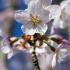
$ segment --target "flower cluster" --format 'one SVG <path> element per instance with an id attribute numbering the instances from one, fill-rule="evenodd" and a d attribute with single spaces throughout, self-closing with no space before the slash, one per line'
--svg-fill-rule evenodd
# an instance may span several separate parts
<path id="1" fill-rule="evenodd" d="M 36 69 L 40 70 L 40 67 L 38 65 L 38 61 L 37 57 L 40 59 L 39 55 L 43 55 L 48 52 L 49 52 L 53 53 L 52 63 L 52 67 L 54 67 L 56 63 L 55 61 L 57 60 L 55 59 L 57 55 L 58 60 L 61 61 L 64 56 L 64 53 L 68 51 L 68 48 L 70 48 L 69 46 L 70 44 L 70 42 L 69 42 L 61 37 L 57 35 L 52 35 L 48 36 L 39 34 L 40 33 L 36 33 L 33 35 L 26 35 L 26 34 L 21 37 L 22 38 L 13 37 L 9 37 L 3 40 L 1 44 L 1 51 L 6 54 L 7 54 L 8 59 L 9 59 L 15 54 L 16 50 L 26 51 L 27 53 L 31 53 L 32 55 L 32 59 L 33 63 L 36 67 Z M 54 47 L 51 43 L 53 42 L 57 44 L 57 47 Z M 49 48 L 49 50 L 45 49 L 48 48 Z M 47 54 L 51 55 L 49 53 Z"/>
<path id="2" fill-rule="evenodd" d="M 65 56 L 66 58 L 66 54 L 69 55 L 70 47 L 69 48 L 70 42 L 60 36 L 55 34 L 55 35 L 50 35 L 50 36 L 45 35 L 46 31 L 47 31 L 49 22 L 52 20 L 53 20 L 52 25 L 53 23 L 51 30 L 51 34 L 54 32 L 54 28 L 59 28 L 57 27 L 63 28 L 67 20 L 69 20 L 70 12 L 68 12 L 69 10 L 68 6 L 70 2 L 70 0 L 62 1 L 63 2 L 59 5 L 51 5 L 52 1 L 50 0 L 30 0 L 26 3 L 28 4 L 28 8 L 24 10 L 19 10 L 15 12 L 14 17 L 16 20 L 17 21 L 22 23 L 23 24 L 21 28 L 24 34 L 23 36 L 19 38 L 15 37 L 4 37 L 3 39 L 2 34 L 0 38 L 1 51 L 7 55 L 9 59 L 15 54 L 17 50 L 26 51 L 27 53 L 31 53 L 32 55 L 32 60 L 34 67 L 35 65 L 36 70 L 47 70 L 45 69 L 49 70 L 49 68 L 54 68 L 56 65 L 56 63 L 62 61 Z M 42 63 L 42 59 L 42 58 L 44 59 Z M 44 55 L 44 57 L 40 57 L 42 56 Z M 45 64 L 43 64 L 44 61 Z"/>

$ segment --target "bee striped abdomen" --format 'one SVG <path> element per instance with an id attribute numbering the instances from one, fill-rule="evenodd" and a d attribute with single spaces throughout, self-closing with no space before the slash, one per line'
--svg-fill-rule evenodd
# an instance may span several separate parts
<path id="1" fill-rule="evenodd" d="M 40 70 L 40 69 L 37 57 L 35 51 L 33 51 L 32 54 L 32 59 L 33 65 L 34 65 L 36 70 Z"/>

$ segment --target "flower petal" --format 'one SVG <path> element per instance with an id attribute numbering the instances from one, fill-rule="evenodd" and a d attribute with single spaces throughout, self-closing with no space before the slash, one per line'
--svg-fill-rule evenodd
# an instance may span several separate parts
<path id="1" fill-rule="evenodd" d="M 35 45 L 38 47 L 40 46 L 40 42 L 41 41 L 37 40 Z"/>
<path id="2" fill-rule="evenodd" d="M 55 18 L 60 15 L 61 11 L 60 6 L 58 5 L 51 5 L 47 7 L 44 7 L 44 9 L 48 10 L 50 12 L 49 17 L 50 20 Z"/>
<path id="3" fill-rule="evenodd" d="M 6 54 L 10 52 L 11 49 L 9 44 L 7 40 L 5 38 L 1 43 L 1 48 L 0 48 L 2 52 Z"/>
<path id="4" fill-rule="evenodd" d="M 61 9 L 61 10 L 66 7 L 66 6 L 70 1 L 70 0 L 65 0 L 63 1 L 62 1 L 60 5 Z"/>
<path id="5" fill-rule="evenodd" d="M 43 35 L 44 33 L 45 35 L 46 30 L 47 32 L 48 27 L 46 23 L 41 23 L 37 25 L 37 28 L 36 33 L 39 33 Z"/>
<path id="6" fill-rule="evenodd" d="M 42 7 L 41 8 L 41 3 L 39 1 L 41 0 L 33 0 L 29 3 L 28 7 L 28 11 L 35 16 L 35 14 L 36 16 L 38 12 L 38 15 L 41 11 Z"/>
<path id="7" fill-rule="evenodd" d="M 56 65 L 56 59 L 57 61 L 56 56 L 57 56 L 56 52 L 53 56 L 52 63 L 52 68 L 54 69 Z"/>
<path id="8" fill-rule="evenodd" d="M 49 19 L 49 15 L 50 13 L 47 9 L 47 11 L 43 9 L 42 12 L 38 13 L 41 15 L 39 15 L 39 19 L 44 23 L 48 23 L 50 20 Z"/>
<path id="9" fill-rule="evenodd" d="M 15 13 L 14 17 L 16 20 L 17 21 L 21 23 L 25 22 L 26 24 L 29 20 L 30 22 L 30 16 L 27 12 L 26 10 L 17 10 Z"/>
<path id="10" fill-rule="evenodd" d="M 46 52 L 45 48 L 36 48 L 36 52 L 37 54 L 41 54 Z"/>
<path id="11" fill-rule="evenodd" d="M 47 5 L 51 4 L 51 0 L 33 0 L 29 3 L 28 8 L 30 10 L 30 14 L 31 12 L 34 16 L 34 14 L 37 15 L 41 13 L 42 13 L 42 9 L 43 9 L 42 5 Z"/>
<path id="12" fill-rule="evenodd" d="M 58 52 L 58 56 L 57 54 L 58 58 L 58 62 L 60 62 L 68 59 L 66 58 L 69 57 L 70 59 L 70 46 L 68 45 L 61 45 L 64 46 L 60 48 Z"/>
<path id="13" fill-rule="evenodd" d="M 10 59 L 13 57 L 14 54 L 12 49 L 7 55 L 7 58 Z"/>
<path id="14" fill-rule="evenodd" d="M 46 6 L 51 5 L 52 1 L 53 0 L 40 0 L 43 6 L 44 5 Z"/>
<path id="15" fill-rule="evenodd" d="M 60 19 L 60 17 L 56 17 L 58 18 L 54 19 L 53 23 L 52 23 L 54 28 L 59 28 L 63 29 L 64 27 L 63 23 L 64 24 L 63 20 Z"/>
<path id="16" fill-rule="evenodd" d="M 3 46 L 5 47 L 1 47 L 1 51 L 6 54 L 10 52 L 10 48 L 7 46 Z"/>
<path id="17" fill-rule="evenodd" d="M 70 1 L 66 6 L 64 10 L 65 13 L 69 15 L 70 15 Z"/>
<path id="18" fill-rule="evenodd" d="M 36 29 L 32 27 L 35 27 L 31 25 L 33 24 L 29 24 L 29 23 L 21 27 L 22 31 L 26 34 L 31 35 L 35 34 L 36 30 Z"/>

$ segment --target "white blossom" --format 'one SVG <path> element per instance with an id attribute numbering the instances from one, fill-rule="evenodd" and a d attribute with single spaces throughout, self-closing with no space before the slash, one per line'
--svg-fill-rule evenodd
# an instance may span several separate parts
<path id="1" fill-rule="evenodd" d="M 48 26 L 47 28 L 47 24 L 49 21 L 49 11 L 46 11 L 42 6 L 42 4 L 43 0 L 42 1 L 41 3 L 41 0 L 35 0 L 37 1 L 33 0 L 29 2 L 31 3 L 28 4 L 28 8 L 24 10 L 20 10 L 16 11 L 15 15 L 15 19 L 19 22 L 21 22 L 23 25 L 21 28 L 23 32 L 27 34 L 32 35 L 36 33 L 44 34 L 47 30 Z"/>
<path id="2" fill-rule="evenodd" d="M 53 26 L 52 24 L 51 34 L 55 33 L 54 32 L 54 28 L 61 28 L 62 29 L 68 25 L 70 21 L 70 0 L 65 0 L 63 1 L 62 1 L 60 5 L 51 5 L 47 7 L 44 7 L 45 9 L 50 11 L 49 19 L 54 19 L 53 24 L 52 22 Z"/>
<path id="3" fill-rule="evenodd" d="M 70 58 L 70 46 L 65 44 L 60 44 L 56 47 L 58 48 L 55 50 L 58 50 L 54 53 L 52 61 L 52 66 L 54 70 L 57 70 L 55 69 L 59 67 L 57 66 L 60 66 L 60 69 L 61 70 L 62 67 L 60 65 L 62 61 L 63 62 L 67 60 L 68 62 Z"/>
<path id="4" fill-rule="evenodd" d="M 39 63 L 41 70 L 52 70 L 52 63 L 53 55 L 54 53 L 50 50 L 49 46 L 46 46 L 48 45 L 44 43 L 41 48 L 37 48 L 36 51 Z"/>
<path id="5" fill-rule="evenodd" d="M 0 50 L 5 54 L 9 53 L 11 49 L 9 44 L 7 40 L 5 39 L 4 39 L 1 41 Z"/>

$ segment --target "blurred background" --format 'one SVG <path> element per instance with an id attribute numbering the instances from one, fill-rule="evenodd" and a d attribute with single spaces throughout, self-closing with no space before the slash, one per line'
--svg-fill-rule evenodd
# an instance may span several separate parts
<path id="1" fill-rule="evenodd" d="M 15 10 L 23 10 L 27 8 L 27 5 L 26 5 L 24 0 L 0 0 L 0 27 L 2 23 L 3 25 L 4 23 L 3 29 L 4 33 L 5 31 L 7 35 L 10 36 L 15 36 L 19 37 L 23 35 L 22 31 L 21 30 L 21 25 L 23 25 L 19 23 L 14 20 L 13 17 L 12 17 L 8 14 L 11 14 L 8 12 L 13 12 L 13 14 Z M 15 54 L 17 55 L 14 55 L 11 59 L 7 60 L 9 59 L 6 59 L 6 56 L 0 52 L 0 67 L 1 69 L 0 70 L 34 70 L 32 65 L 31 65 L 31 61 L 30 55 L 27 54 L 27 53 L 20 51 L 19 51 Z M 68 33 L 69 30 L 67 26 L 65 29 L 58 29 L 60 30 L 55 32 L 58 32 L 56 33 L 62 36 L 67 39 L 69 39 L 69 31 Z M 59 3 L 63 0 L 52 0 L 52 4 L 61 4 Z M 46 34 L 50 34 L 50 29 L 49 29 L 48 30 Z M 49 25 L 49 28 L 50 28 L 51 25 L 49 23 L 48 27 Z M 29 57 L 30 59 L 28 59 Z M 30 64 L 31 66 L 29 66 Z"/>

